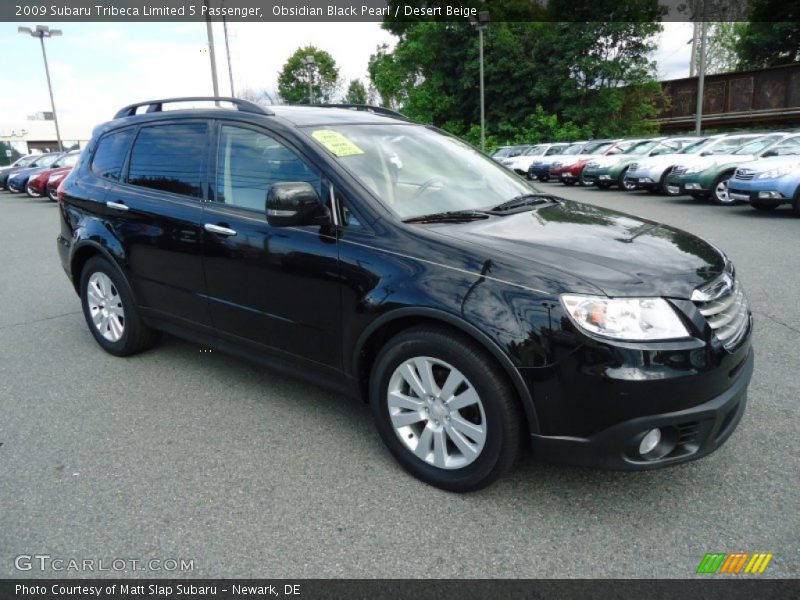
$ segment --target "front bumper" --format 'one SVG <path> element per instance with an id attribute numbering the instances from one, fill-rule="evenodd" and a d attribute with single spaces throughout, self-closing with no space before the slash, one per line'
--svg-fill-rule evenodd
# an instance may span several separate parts
<path id="1" fill-rule="evenodd" d="M 735 187 L 736 183 L 733 179 L 729 185 L 729 196 L 734 200 L 772 206 L 779 206 L 785 203 L 792 203 L 792 198 L 784 196 L 779 190 L 771 189 L 754 189 L 746 190 Z"/>
<path id="2" fill-rule="evenodd" d="M 532 434 L 532 447 L 534 455 L 548 461 L 599 468 L 630 471 L 654 469 L 674 465 L 703 457 L 720 447 L 732 434 L 744 413 L 747 397 L 747 389 L 753 372 L 754 354 L 750 349 L 745 359 L 739 366 L 735 381 L 726 391 L 701 404 L 682 410 L 638 417 L 617 424 L 587 437 L 567 437 Z M 638 454 L 639 444 L 646 433 L 653 428 L 661 429 L 664 454 L 657 458 L 645 458 Z"/>

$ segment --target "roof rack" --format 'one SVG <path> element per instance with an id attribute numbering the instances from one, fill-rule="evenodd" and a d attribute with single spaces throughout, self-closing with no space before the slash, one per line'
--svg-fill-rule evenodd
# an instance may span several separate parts
<path id="1" fill-rule="evenodd" d="M 372 113 L 391 117 L 407 121 L 411 121 L 408 117 L 397 111 L 383 107 L 371 105 L 363 104 L 335 103 L 325 103 L 316 105 L 317 106 L 325 108 L 339 108 Z"/>
<path id="2" fill-rule="evenodd" d="M 195 97 L 184 97 L 154 100 L 136 103 L 126 106 L 118 111 L 115 115 L 114 119 L 137 115 L 137 109 L 147 105 L 146 113 L 161 112 L 164 104 L 169 103 L 204 101 L 219 103 L 224 102 L 234 104 L 239 111 L 263 115 L 274 116 L 273 112 L 249 101 L 230 97 L 208 97 L 199 96 Z"/>

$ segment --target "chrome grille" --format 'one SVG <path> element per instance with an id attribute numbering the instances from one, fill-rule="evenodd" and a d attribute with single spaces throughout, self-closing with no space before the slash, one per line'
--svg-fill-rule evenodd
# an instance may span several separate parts
<path id="1" fill-rule="evenodd" d="M 702 288 L 697 289 L 692 295 L 692 299 L 716 336 L 726 349 L 731 349 L 737 346 L 747 331 L 749 323 L 749 309 L 746 296 L 742 287 L 730 274 L 726 273 Z"/>
<path id="2" fill-rule="evenodd" d="M 631 172 L 636 170 L 639 168 L 639 164 L 635 162 L 633 163 L 631 163 L 629 167 L 629 172 Z"/>
<path id="3" fill-rule="evenodd" d="M 561 167 L 563 163 L 561 162 L 553 162 L 551 166 L 552 168 L 556 168 Z"/>
<path id="4" fill-rule="evenodd" d="M 755 174 L 754 171 L 747 169 L 737 169 L 734 178 L 738 180 L 743 180 L 748 181 L 753 179 Z"/>

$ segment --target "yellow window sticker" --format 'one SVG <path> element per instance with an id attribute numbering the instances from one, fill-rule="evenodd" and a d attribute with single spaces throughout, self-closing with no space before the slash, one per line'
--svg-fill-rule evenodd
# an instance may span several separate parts
<path id="1" fill-rule="evenodd" d="M 341 133 L 331 130 L 321 129 L 323 130 L 315 130 L 311 135 L 337 157 L 344 157 L 362 154 L 365 152 Z"/>

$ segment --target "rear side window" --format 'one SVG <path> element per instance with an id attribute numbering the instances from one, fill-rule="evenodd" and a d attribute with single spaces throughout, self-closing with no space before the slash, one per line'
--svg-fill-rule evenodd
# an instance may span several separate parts
<path id="1" fill-rule="evenodd" d="M 92 161 L 92 171 L 101 177 L 117 181 L 120 180 L 120 173 L 125 160 L 133 133 L 133 129 L 124 129 L 107 134 L 102 137 L 99 142 Z"/>
<path id="2" fill-rule="evenodd" d="M 205 169 L 205 161 L 207 142 L 207 125 L 203 123 L 189 123 L 145 127 L 141 129 L 136 139 L 132 150 L 127 181 L 130 184 L 197 198 L 202 198 L 202 182 Z"/>

